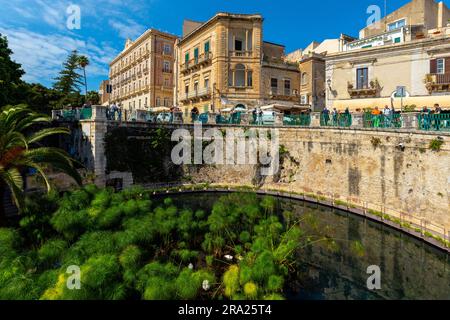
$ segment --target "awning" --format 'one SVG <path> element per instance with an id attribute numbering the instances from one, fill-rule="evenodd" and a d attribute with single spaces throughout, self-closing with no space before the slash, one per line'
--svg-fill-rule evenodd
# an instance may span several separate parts
<path id="1" fill-rule="evenodd" d="M 265 110 L 284 111 L 304 111 L 309 110 L 310 107 L 308 106 L 292 105 L 272 104 L 273 105 L 268 105 L 260 107 L 261 110 Z"/>
<path id="2" fill-rule="evenodd" d="M 158 107 L 154 108 L 150 108 L 150 112 L 158 113 L 169 112 L 170 112 L 170 108 L 166 107 Z"/>

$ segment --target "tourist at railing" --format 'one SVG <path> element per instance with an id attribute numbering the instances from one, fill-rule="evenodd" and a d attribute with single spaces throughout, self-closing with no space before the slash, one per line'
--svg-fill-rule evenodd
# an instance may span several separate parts
<path id="1" fill-rule="evenodd" d="M 376 128 L 380 127 L 380 122 L 381 114 L 382 114 L 378 107 L 376 106 L 372 111 L 371 113 L 373 117 L 373 126 Z"/>
<path id="2" fill-rule="evenodd" d="M 330 113 L 328 108 L 325 106 L 322 112 L 324 124 L 326 126 L 328 126 L 328 123 L 330 119 L 330 117 L 329 113 Z"/>
<path id="3" fill-rule="evenodd" d="M 192 122 L 194 122 L 198 120 L 199 113 L 199 109 L 198 111 L 197 107 L 194 107 L 191 111 L 191 118 Z"/>

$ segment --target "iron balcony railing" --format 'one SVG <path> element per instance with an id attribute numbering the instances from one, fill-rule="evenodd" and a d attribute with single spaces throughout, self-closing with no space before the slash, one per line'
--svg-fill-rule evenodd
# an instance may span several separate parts
<path id="1" fill-rule="evenodd" d="M 428 74 L 427 77 L 427 82 L 429 82 L 435 84 L 450 84 L 450 74 Z"/>

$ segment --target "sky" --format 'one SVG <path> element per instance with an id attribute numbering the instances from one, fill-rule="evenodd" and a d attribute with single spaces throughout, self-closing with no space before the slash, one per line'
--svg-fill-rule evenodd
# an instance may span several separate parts
<path id="1" fill-rule="evenodd" d="M 333 0 L 311 1 L 289 0 L 198 0 L 192 1 L 170 0 L 72 0 L 0 0 L 0 34 L 7 36 L 14 60 L 22 65 L 25 72 L 24 80 L 51 86 L 69 52 L 75 49 L 88 57 L 91 63 L 87 68 L 89 90 L 98 90 L 101 80 L 108 78 L 109 63 L 124 47 L 126 38 L 135 39 L 147 29 L 154 28 L 181 36 L 183 19 L 206 21 L 217 12 L 246 13 L 258 13 L 264 15 L 263 40 L 286 45 L 286 53 L 306 47 L 310 42 L 339 37 L 341 33 L 357 36 L 360 29 L 364 28 L 370 15 L 367 11 L 370 5 L 379 5 L 384 16 L 384 0 Z M 387 14 L 409 2 L 408 0 L 387 0 Z M 74 18 L 77 12 L 73 9 L 80 8 L 80 20 L 79 29 Z M 450 0 L 443 1 L 450 7 Z"/>

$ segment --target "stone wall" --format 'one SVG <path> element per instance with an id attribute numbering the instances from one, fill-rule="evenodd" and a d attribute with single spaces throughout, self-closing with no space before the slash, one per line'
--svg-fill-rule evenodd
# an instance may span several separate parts
<path id="1" fill-rule="evenodd" d="M 218 165 L 187 168 L 187 175 L 196 183 L 215 183 L 235 185 L 255 185 L 263 189 L 275 189 L 321 196 L 359 205 L 396 216 L 400 213 L 410 215 L 415 219 L 446 228 L 447 232 L 450 228 L 450 136 L 441 137 L 446 141 L 439 152 L 429 150 L 429 144 L 437 136 L 416 133 L 329 129 L 325 130 L 294 128 L 294 129 L 280 128 L 280 143 L 288 151 L 282 156 L 280 174 L 273 177 L 259 177 L 258 166 L 243 165 L 239 166 Z"/>

